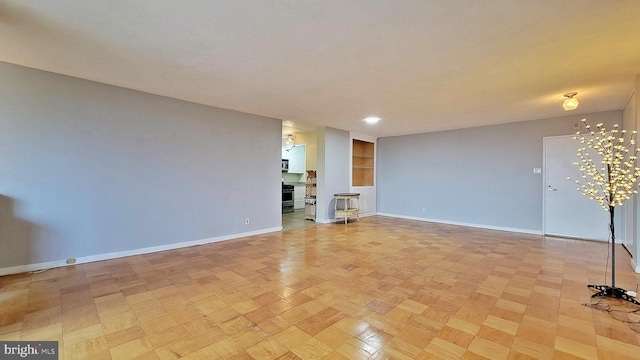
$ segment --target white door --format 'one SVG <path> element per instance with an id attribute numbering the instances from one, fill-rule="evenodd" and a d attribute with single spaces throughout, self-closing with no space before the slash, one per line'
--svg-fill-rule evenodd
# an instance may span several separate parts
<path id="1" fill-rule="evenodd" d="M 581 144 L 571 136 L 544 137 L 544 215 L 543 219 L 544 233 L 548 235 L 555 235 L 604 241 L 608 241 L 609 233 L 609 212 L 603 209 L 598 202 L 589 198 L 576 190 L 577 186 L 575 182 L 567 180 L 567 176 L 574 180 L 581 180 L 582 175 L 577 166 L 572 163 L 578 161 L 577 150 Z M 595 155 L 592 155 L 596 162 Z"/>

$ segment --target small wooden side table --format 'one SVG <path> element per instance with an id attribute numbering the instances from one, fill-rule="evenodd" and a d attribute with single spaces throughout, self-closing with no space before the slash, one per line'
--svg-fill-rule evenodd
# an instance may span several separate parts
<path id="1" fill-rule="evenodd" d="M 334 196 L 335 203 L 334 204 L 334 208 L 335 212 L 334 216 L 336 220 L 340 219 L 344 219 L 344 222 L 346 225 L 349 218 L 356 218 L 359 222 L 359 193 L 335 193 Z M 339 209 L 338 203 L 342 200 L 343 207 Z"/>

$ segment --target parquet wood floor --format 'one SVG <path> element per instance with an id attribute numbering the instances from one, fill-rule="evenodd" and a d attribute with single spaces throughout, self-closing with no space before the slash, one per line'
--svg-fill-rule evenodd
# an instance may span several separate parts
<path id="1" fill-rule="evenodd" d="M 640 359 L 640 336 L 626 320 L 638 321 L 636 314 L 612 313 L 581 305 L 591 301 L 587 283 L 604 283 L 608 244 L 484 230 L 375 216 L 347 224 L 328 224 L 193 247 L 0 278 L 0 340 L 59 340 L 61 359 L 492 359 Z M 631 269 L 627 252 L 619 249 L 617 286 L 635 290 L 640 279 Z M 622 311 L 635 308 L 610 300 L 605 301 Z"/>

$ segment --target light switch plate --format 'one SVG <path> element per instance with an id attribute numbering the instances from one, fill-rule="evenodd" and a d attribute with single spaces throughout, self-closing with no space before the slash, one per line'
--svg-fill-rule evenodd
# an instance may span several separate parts
<path id="1" fill-rule="evenodd" d="M 541 174 L 541 168 L 533 168 L 533 173 L 536 174 Z"/>

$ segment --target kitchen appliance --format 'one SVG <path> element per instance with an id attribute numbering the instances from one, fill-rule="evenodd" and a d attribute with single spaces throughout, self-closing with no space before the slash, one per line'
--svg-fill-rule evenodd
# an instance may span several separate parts
<path id="1" fill-rule="evenodd" d="M 289 168 L 289 160 L 287 159 L 282 159 L 282 172 L 288 172 Z"/>
<path id="2" fill-rule="evenodd" d="M 282 213 L 290 213 L 294 212 L 294 199 L 293 201 L 294 193 L 294 186 L 292 185 L 288 185 L 282 184 Z"/>

